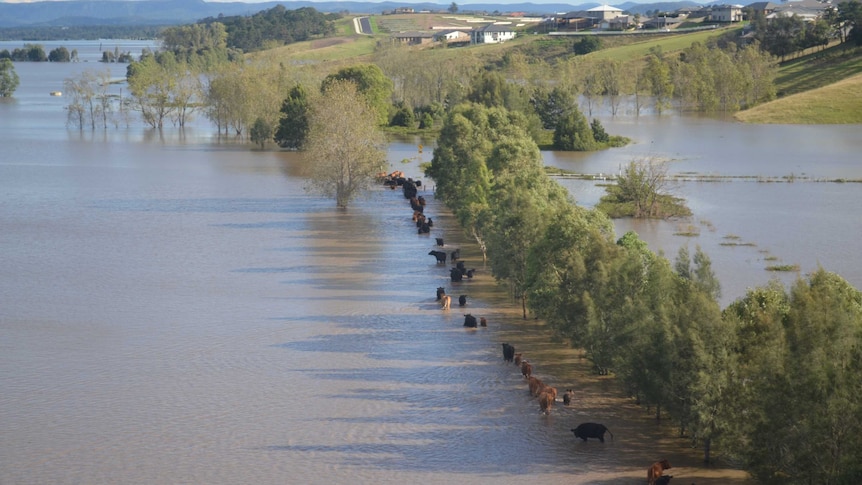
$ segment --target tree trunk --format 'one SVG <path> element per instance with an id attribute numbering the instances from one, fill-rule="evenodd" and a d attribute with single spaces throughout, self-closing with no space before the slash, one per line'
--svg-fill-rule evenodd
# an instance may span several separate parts
<path id="1" fill-rule="evenodd" d="M 710 456 L 711 440 L 712 439 L 708 438 L 704 440 L 704 463 L 708 465 L 710 464 Z"/>

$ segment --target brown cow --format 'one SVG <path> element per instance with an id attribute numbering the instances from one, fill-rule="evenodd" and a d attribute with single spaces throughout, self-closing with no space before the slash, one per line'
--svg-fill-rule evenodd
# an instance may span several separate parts
<path id="1" fill-rule="evenodd" d="M 480 321 L 479 319 L 480 325 L 482 327 L 487 327 L 487 321 L 485 317 L 480 317 Z"/>
<path id="2" fill-rule="evenodd" d="M 516 366 L 520 366 L 522 362 L 523 353 L 515 353 L 514 356 L 514 363 Z"/>
<path id="3" fill-rule="evenodd" d="M 557 388 L 549 386 L 546 385 L 542 390 L 540 393 L 546 393 L 550 394 L 550 395 L 552 402 L 555 402 L 558 394 Z"/>
<path id="4" fill-rule="evenodd" d="M 555 401 L 553 394 L 549 389 L 554 389 L 547 386 L 544 391 L 538 396 L 539 403 L 541 412 L 546 415 L 550 414 L 551 409 L 552 405 Z"/>
<path id="5" fill-rule="evenodd" d="M 663 460 L 653 463 L 648 470 L 648 481 L 649 485 L 655 485 L 656 481 L 663 475 L 663 471 L 672 467 L 667 459 L 663 459 Z"/>
<path id="6" fill-rule="evenodd" d="M 447 295 L 443 295 L 441 298 L 441 305 L 443 310 L 448 310 L 450 309 L 451 301 L 451 296 Z"/>
<path id="7" fill-rule="evenodd" d="M 535 397 L 539 395 L 544 388 L 546 387 L 544 383 L 538 378 L 531 376 L 528 381 L 529 391 L 531 395 Z"/>
<path id="8" fill-rule="evenodd" d="M 528 361 L 524 360 L 521 364 L 521 371 L 523 375 L 525 378 L 529 378 L 532 374 L 532 366 Z"/>

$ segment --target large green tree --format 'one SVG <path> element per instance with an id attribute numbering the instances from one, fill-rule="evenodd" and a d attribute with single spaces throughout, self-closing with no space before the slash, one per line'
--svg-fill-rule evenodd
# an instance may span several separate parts
<path id="1" fill-rule="evenodd" d="M 323 92 L 332 84 L 338 81 L 350 81 L 355 84 L 358 93 L 365 98 L 368 105 L 374 109 L 376 116 L 372 118 L 379 125 L 387 125 L 389 120 L 388 116 L 393 89 L 393 83 L 378 66 L 371 64 L 364 64 L 341 69 L 337 72 L 326 77 L 321 86 Z"/>
<path id="2" fill-rule="evenodd" d="M 303 86 L 298 84 L 292 88 L 290 92 L 283 102 L 280 111 L 280 120 L 275 135 L 275 140 L 281 147 L 296 150 L 301 148 L 305 142 L 308 135 L 309 127 L 309 95 Z"/>
<path id="3" fill-rule="evenodd" d="M 385 139 L 376 123 L 369 123 L 369 119 L 374 119 L 375 111 L 353 82 L 348 80 L 336 80 L 328 83 L 321 96 L 315 97 L 311 105 L 310 124 L 305 154 L 312 167 L 312 174 L 308 186 L 310 190 L 335 199 L 337 207 L 344 208 L 373 183 L 377 174 L 385 170 L 386 164 L 384 147 Z"/>

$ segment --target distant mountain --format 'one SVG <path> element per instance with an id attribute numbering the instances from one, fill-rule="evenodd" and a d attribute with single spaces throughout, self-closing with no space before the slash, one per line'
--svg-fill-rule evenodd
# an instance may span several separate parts
<path id="1" fill-rule="evenodd" d="M 446 11 L 452 3 L 370 2 L 332 1 L 328 2 L 292 1 L 253 3 L 231 2 L 206 2 L 202 0 L 151 0 L 129 1 L 95 0 L 72 0 L 68 1 L 47 1 L 24 3 L 0 3 L 0 27 L 111 25 L 173 25 L 191 23 L 208 17 L 248 15 L 280 5 L 292 10 L 304 7 L 312 7 L 321 12 L 338 12 L 378 14 L 400 7 L 409 7 L 417 11 Z M 576 5 L 568 4 L 539 4 L 529 3 L 507 4 L 461 4 L 456 2 L 460 12 L 522 12 L 529 15 L 538 15 L 589 9 L 601 4 L 594 2 Z M 627 2 L 616 7 L 636 13 L 657 9 L 670 11 L 683 6 L 701 5 L 692 1 L 645 4 Z"/>

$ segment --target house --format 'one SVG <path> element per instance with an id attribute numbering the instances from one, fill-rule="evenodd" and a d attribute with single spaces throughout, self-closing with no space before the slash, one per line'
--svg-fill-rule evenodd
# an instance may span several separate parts
<path id="1" fill-rule="evenodd" d="M 471 39 L 470 30 L 456 30 L 451 29 L 449 30 L 443 30 L 434 33 L 433 40 L 436 42 L 446 43 L 448 45 L 465 45 L 471 43 Z"/>
<path id="2" fill-rule="evenodd" d="M 565 29 L 583 30 L 592 28 L 596 23 L 595 17 L 592 17 L 590 13 L 586 11 L 573 11 L 563 14 L 557 18 L 557 27 Z"/>
<path id="3" fill-rule="evenodd" d="M 617 17 L 622 15 L 623 10 L 618 8 L 607 5 L 602 5 L 586 10 L 588 16 L 597 20 L 597 23 L 606 20 L 610 20 Z"/>
<path id="4" fill-rule="evenodd" d="M 634 26 L 634 21 L 633 17 L 625 15 L 627 16 L 619 16 L 609 20 L 604 20 L 599 23 L 599 28 L 603 30 L 618 31 L 622 31 Z"/>
<path id="5" fill-rule="evenodd" d="M 726 4 L 724 5 L 719 5 L 713 6 L 709 19 L 711 22 L 739 22 L 743 20 L 742 9 L 744 8 L 740 5 L 734 5 Z"/>
<path id="6" fill-rule="evenodd" d="M 411 45 L 419 45 L 431 43 L 434 39 L 434 33 L 430 32 L 423 32 L 416 31 L 412 32 L 400 32 L 392 35 L 393 40 L 402 44 Z"/>
<path id="7" fill-rule="evenodd" d="M 514 30 L 510 26 L 494 24 L 490 24 L 483 27 L 475 29 L 471 31 L 471 44 L 494 43 L 501 43 L 515 38 L 516 34 Z"/>
<path id="8" fill-rule="evenodd" d="M 821 3 L 815 0 L 798 0 L 781 4 L 775 6 L 774 11 L 770 14 L 766 15 L 767 20 L 780 16 L 784 16 L 789 17 L 795 15 L 804 21 L 811 22 L 821 18 L 827 9 L 834 8 L 834 5 L 826 3 Z"/>
<path id="9" fill-rule="evenodd" d="M 755 2 L 748 5 L 745 7 L 756 15 L 759 14 L 765 17 L 775 12 L 775 10 L 778 5 L 771 2 L 768 1 L 764 2 Z"/>
<path id="10" fill-rule="evenodd" d="M 650 19 L 643 21 L 642 25 L 644 29 L 667 29 L 678 25 L 684 20 L 680 17 L 666 16 L 661 16 L 659 17 L 654 17 Z"/>
<path id="11" fill-rule="evenodd" d="M 393 10 L 395 14 L 410 14 L 414 13 L 414 8 L 408 7 L 397 7 Z"/>

